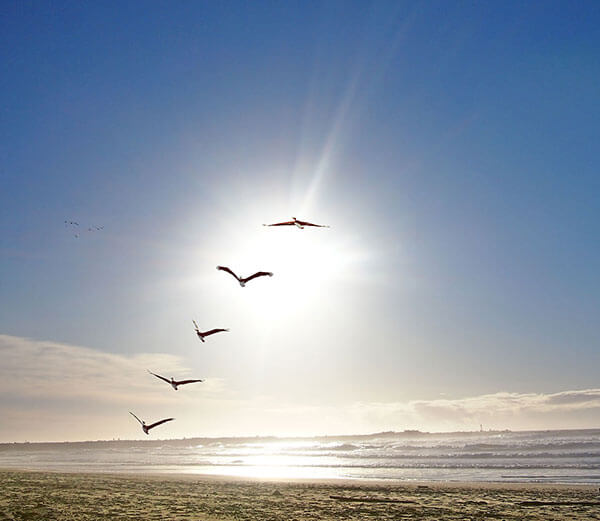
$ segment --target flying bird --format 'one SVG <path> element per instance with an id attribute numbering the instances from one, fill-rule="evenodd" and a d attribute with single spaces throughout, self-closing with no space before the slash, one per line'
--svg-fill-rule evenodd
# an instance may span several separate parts
<path id="1" fill-rule="evenodd" d="M 299 220 L 295 217 L 292 217 L 293 220 L 284 222 L 269 224 L 263 224 L 263 226 L 267 226 L 271 227 L 276 226 L 296 226 L 300 229 L 304 229 L 305 226 L 316 227 L 330 227 L 327 225 L 321 225 L 312 223 L 305 221 Z"/>
<path id="2" fill-rule="evenodd" d="M 172 386 L 174 390 L 178 390 L 178 386 L 179 386 L 192 383 L 203 382 L 203 380 L 199 379 L 195 379 L 176 381 L 172 376 L 170 380 L 164 377 L 154 373 L 148 370 L 149 373 L 169 384 Z"/>
<path id="3" fill-rule="evenodd" d="M 260 271 L 250 276 L 245 278 L 241 278 L 234 273 L 230 268 L 223 266 L 217 266 L 217 270 L 224 271 L 232 275 L 239 283 L 241 287 L 245 286 L 247 282 L 259 277 L 266 276 L 272 277 L 274 273 L 268 272 Z"/>
<path id="4" fill-rule="evenodd" d="M 225 332 L 229 331 L 229 329 L 217 328 L 207 331 L 203 332 L 200 331 L 198 326 L 194 319 L 193 322 L 195 327 L 195 331 L 197 335 L 202 342 L 205 342 L 204 338 L 213 334 L 221 332 Z"/>
<path id="5" fill-rule="evenodd" d="M 141 424 L 142 429 L 147 436 L 149 434 L 149 430 L 162 424 L 171 421 L 175 419 L 176 418 L 169 418 L 161 420 L 149 425 L 146 425 L 145 421 L 141 420 L 134 414 L 130 411 L 129 411 L 132 416 Z"/>

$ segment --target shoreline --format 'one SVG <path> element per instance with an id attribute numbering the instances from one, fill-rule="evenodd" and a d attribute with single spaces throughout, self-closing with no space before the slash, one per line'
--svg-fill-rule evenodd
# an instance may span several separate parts
<path id="1" fill-rule="evenodd" d="M 119 479 L 120 478 L 159 481 L 213 481 L 223 483 L 254 483 L 324 485 L 345 487 L 378 488 L 417 488 L 421 487 L 438 488 L 456 488 L 521 490 L 530 488 L 546 490 L 584 490 L 598 493 L 600 498 L 600 486 L 593 484 L 508 481 L 412 480 L 365 478 L 322 478 L 300 477 L 287 478 L 281 477 L 259 477 L 218 474 L 183 472 L 148 472 L 126 471 L 117 472 L 113 471 L 102 471 L 62 470 L 48 469 L 0 467 L 0 474 L 11 473 L 23 473 L 98 477 Z"/>

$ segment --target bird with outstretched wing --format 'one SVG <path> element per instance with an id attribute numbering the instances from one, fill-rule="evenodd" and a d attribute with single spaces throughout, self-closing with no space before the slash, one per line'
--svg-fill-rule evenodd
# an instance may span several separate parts
<path id="1" fill-rule="evenodd" d="M 274 276 L 272 272 L 261 271 L 257 272 L 250 276 L 245 278 L 242 278 L 235 274 L 230 268 L 223 266 L 217 266 L 217 270 L 226 272 L 230 274 L 239 282 L 240 286 L 244 287 L 247 282 L 256 278 L 264 276 L 270 276 L 268 277 Z"/>
<path id="2" fill-rule="evenodd" d="M 202 342 L 205 342 L 204 338 L 211 335 L 222 332 L 228 332 L 229 330 L 230 329 L 220 328 L 215 328 L 204 332 L 200 331 L 200 330 L 195 320 L 193 320 L 194 328 L 195 326 L 195 331 L 197 335 Z"/>
<path id="3" fill-rule="evenodd" d="M 152 372 L 148 370 L 150 374 L 158 378 L 171 385 L 175 391 L 179 386 L 187 384 L 194 383 L 203 382 L 203 380 L 199 379 L 178 380 L 174 380 L 172 376 L 170 380 L 162 376 Z"/>
<path id="4" fill-rule="evenodd" d="M 306 226 L 315 227 L 329 228 L 329 225 L 322 225 L 311 223 L 307 221 L 298 220 L 296 217 L 292 217 L 293 221 L 288 221 L 270 224 L 263 224 L 263 226 L 271 227 L 284 226 L 295 226 L 302 229 Z"/>
<path id="5" fill-rule="evenodd" d="M 148 435 L 150 430 L 164 423 L 174 420 L 176 418 L 168 418 L 160 420 L 152 424 L 148 425 L 146 425 L 145 421 L 139 419 L 135 414 L 130 411 L 129 410 L 130 413 L 140 424 L 144 433 Z"/>

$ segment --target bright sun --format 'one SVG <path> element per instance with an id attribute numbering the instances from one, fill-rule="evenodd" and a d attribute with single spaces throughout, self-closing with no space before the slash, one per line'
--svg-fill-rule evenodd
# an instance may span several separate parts
<path id="1" fill-rule="evenodd" d="M 206 306 L 205 311 L 216 317 L 233 316 L 238 322 L 231 321 L 232 327 L 242 327 L 247 331 L 256 326 L 255 332 L 269 337 L 272 331 L 298 331 L 305 328 L 307 320 L 324 316 L 333 309 L 343 312 L 353 306 L 350 300 L 358 293 L 350 289 L 353 284 L 360 283 L 368 273 L 366 266 L 371 256 L 355 226 L 348 228 L 320 213 L 316 215 L 312 212 L 291 214 L 315 223 L 329 225 L 329 228 L 265 227 L 263 223 L 290 220 L 289 211 L 274 209 L 269 203 L 261 205 L 256 198 L 244 205 L 222 208 L 213 213 L 206 237 L 189 257 L 185 271 L 191 275 L 181 280 L 193 296 L 193 306 L 200 302 Z M 243 288 L 227 273 L 214 271 L 217 265 L 227 266 L 239 276 L 246 277 L 258 271 L 273 272 L 273 278 L 263 277 L 251 281 Z"/>
<path id="2" fill-rule="evenodd" d="M 250 234 L 244 234 L 235 250 L 240 252 L 239 263 L 235 258 L 236 265 L 231 267 L 246 276 L 259 269 L 274 272 L 273 280 L 261 280 L 251 281 L 248 285 L 260 286 L 260 291 L 255 292 L 255 303 L 262 313 L 267 313 L 274 318 L 281 318 L 289 313 L 295 313 L 308 306 L 317 307 L 317 303 L 333 285 L 348 275 L 352 265 L 357 259 L 357 252 L 333 234 L 331 229 L 300 229 L 289 227 L 275 229 L 262 227 Z"/>

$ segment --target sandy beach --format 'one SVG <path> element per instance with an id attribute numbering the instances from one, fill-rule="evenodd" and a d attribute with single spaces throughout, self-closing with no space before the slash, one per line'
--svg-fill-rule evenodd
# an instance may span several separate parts
<path id="1" fill-rule="evenodd" d="M 600 519 L 600 496 L 595 486 L 576 486 L 513 484 L 424 483 L 398 484 L 337 481 L 302 481 L 254 480 L 182 475 L 173 476 L 64 473 L 2 470 L 0 474 L 0 520 L 78 520 L 116 519 L 161 520 L 312 520 L 367 519 L 390 520 L 395 519 L 440 520 L 585 520 Z"/>

